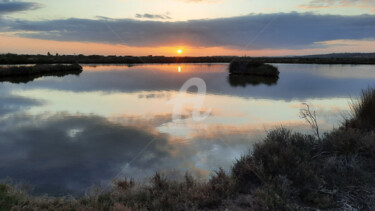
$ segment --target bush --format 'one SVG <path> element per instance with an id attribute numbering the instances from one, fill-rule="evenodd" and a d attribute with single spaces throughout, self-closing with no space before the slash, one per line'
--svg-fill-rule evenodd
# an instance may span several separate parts
<path id="1" fill-rule="evenodd" d="M 15 205 L 18 203 L 18 198 L 10 192 L 11 187 L 8 187 L 10 186 L 4 184 L 0 184 L 0 209 L 1 211 L 4 210 L 4 211 L 9 210 Z"/>
<path id="2" fill-rule="evenodd" d="M 114 181 L 114 182 L 116 186 L 117 187 L 121 190 L 125 191 L 131 189 L 135 186 L 135 183 L 133 179 L 128 180 L 126 177 L 125 179 L 121 180 Z"/>
<path id="3" fill-rule="evenodd" d="M 375 106 L 375 89 L 373 88 L 368 88 L 364 90 L 363 89 L 360 99 L 357 101 L 352 102 L 351 108 L 352 110 L 352 119 L 348 121 L 346 126 L 349 127 L 364 130 L 371 130 L 375 129 L 375 110 L 374 112 Z"/>

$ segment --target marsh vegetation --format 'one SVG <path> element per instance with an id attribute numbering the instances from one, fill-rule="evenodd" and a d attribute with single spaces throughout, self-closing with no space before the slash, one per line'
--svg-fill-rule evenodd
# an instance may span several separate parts
<path id="1" fill-rule="evenodd" d="M 6 66 L 0 67 L 0 82 L 22 83 L 26 83 L 34 80 L 41 77 L 48 76 L 53 76 L 62 77 L 68 75 L 79 75 L 83 71 L 81 66 L 77 64 L 63 65 L 38 64 L 33 66 Z"/>
<path id="2" fill-rule="evenodd" d="M 229 73 L 232 75 L 239 75 L 254 76 L 273 77 L 278 78 L 280 73 L 276 67 L 272 65 L 258 62 L 251 61 L 246 59 L 237 59 L 239 60 L 234 60 L 230 63 L 229 68 Z"/>

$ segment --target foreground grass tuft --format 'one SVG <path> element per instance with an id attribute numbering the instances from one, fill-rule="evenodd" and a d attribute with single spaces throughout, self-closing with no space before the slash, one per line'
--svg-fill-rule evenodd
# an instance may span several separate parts
<path id="1" fill-rule="evenodd" d="M 11 188 L 8 186 L 4 184 L 0 184 L 0 210 L 10 210 L 13 206 L 18 204 L 18 200 L 17 197 L 10 192 Z"/>
<path id="2" fill-rule="evenodd" d="M 364 90 L 363 90 L 361 94 L 361 98 L 357 101 L 355 101 L 351 104 L 352 114 L 353 118 L 347 121 L 347 126 L 350 127 L 359 129 L 363 130 L 367 129 L 367 130 L 375 128 L 375 110 L 374 112 L 375 104 L 375 92 L 373 88 L 368 88 Z"/>

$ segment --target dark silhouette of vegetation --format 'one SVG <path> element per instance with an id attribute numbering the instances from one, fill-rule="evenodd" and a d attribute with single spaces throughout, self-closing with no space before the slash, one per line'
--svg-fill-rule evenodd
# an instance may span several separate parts
<path id="1" fill-rule="evenodd" d="M 277 68 L 271 65 L 252 61 L 250 61 L 246 59 L 236 59 L 231 62 L 229 66 L 229 73 L 232 75 L 249 75 L 256 76 L 273 77 L 277 77 L 279 76 L 279 72 Z"/>
<path id="2" fill-rule="evenodd" d="M 262 142 L 255 144 L 251 151 L 237 160 L 232 167 L 230 173 L 220 169 L 215 172 L 207 182 L 199 182 L 187 173 L 183 181 L 170 180 L 157 172 L 146 184 L 135 184 L 132 180 L 126 179 L 115 181 L 112 190 L 88 194 L 81 198 L 60 198 L 31 196 L 7 185 L 0 185 L 0 206 L 4 209 L 12 208 L 16 210 L 143 210 L 375 210 L 375 123 L 374 113 L 375 103 L 375 89 L 369 89 L 364 91 L 360 100 L 353 105 L 353 118 L 349 120 L 340 128 L 321 135 L 320 137 L 293 132 L 284 128 L 280 128 L 270 132 Z"/>
<path id="3" fill-rule="evenodd" d="M 12 66 L 0 67 L 0 82 L 22 83 L 26 83 L 34 80 L 37 78 L 47 76 L 55 76 L 60 77 L 72 74 L 74 75 L 78 75 L 82 72 L 82 68 L 79 64 L 65 65 L 49 65 L 43 64 L 45 65 L 25 66 Z"/>
<path id="4" fill-rule="evenodd" d="M 152 63 L 230 63 L 231 61 L 241 59 L 241 57 L 231 56 L 194 57 L 176 57 L 154 56 L 143 56 L 139 57 L 131 56 L 112 56 L 90 55 L 58 55 L 60 54 L 52 55 L 28 55 L 6 54 L 2 54 L 0 57 L 0 64 L 67 64 L 71 63 L 88 64 L 129 64 Z M 265 63 L 288 63 L 321 64 L 375 64 L 375 54 L 339 54 L 330 56 L 324 55 L 306 56 L 284 57 L 245 57 L 245 59 L 252 62 Z"/>
<path id="5" fill-rule="evenodd" d="M 359 128 L 368 128 L 369 130 L 374 127 L 375 127 L 375 93 L 372 88 L 368 88 L 368 89 L 362 91 L 362 93 L 361 97 L 359 101 L 354 101 L 351 106 L 352 110 L 353 110 L 352 114 L 352 118 L 346 122 L 346 126 L 348 127 Z"/>
<path id="6" fill-rule="evenodd" d="M 19 202 L 17 198 L 16 194 L 12 194 L 10 190 L 11 190 L 11 187 L 8 186 L 3 184 L 0 184 L 0 210 L 11 210 L 12 207 Z"/>
<path id="7" fill-rule="evenodd" d="M 306 122 L 310 125 L 312 130 L 319 140 L 320 140 L 320 134 L 319 127 L 316 114 L 316 111 L 311 111 L 310 107 L 311 106 L 306 103 L 304 103 L 302 104 L 306 107 L 300 110 L 300 116 L 301 118 L 306 120 Z"/>

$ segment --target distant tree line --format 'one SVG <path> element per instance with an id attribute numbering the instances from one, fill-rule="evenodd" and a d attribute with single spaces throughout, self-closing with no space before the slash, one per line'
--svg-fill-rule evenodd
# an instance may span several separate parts
<path id="1" fill-rule="evenodd" d="M 0 54 L 0 64 L 58 64 L 69 63 L 92 64 L 107 64 L 111 63 L 116 64 L 129 64 L 152 63 L 228 63 L 239 58 L 243 59 L 244 58 L 254 62 L 269 63 L 294 63 L 317 64 L 375 64 L 375 55 L 371 56 L 367 56 L 370 54 L 363 54 L 364 56 L 359 56 L 356 54 L 351 57 L 347 56 L 340 57 L 341 54 L 333 54 L 337 56 L 327 56 L 327 55 L 291 57 L 247 57 L 225 56 L 197 57 L 176 57 L 154 56 L 142 56 L 138 57 L 134 56 L 113 56 L 91 55 L 61 55 L 57 54 L 53 55 L 49 53 L 46 55 L 29 55 L 7 54 Z"/>

